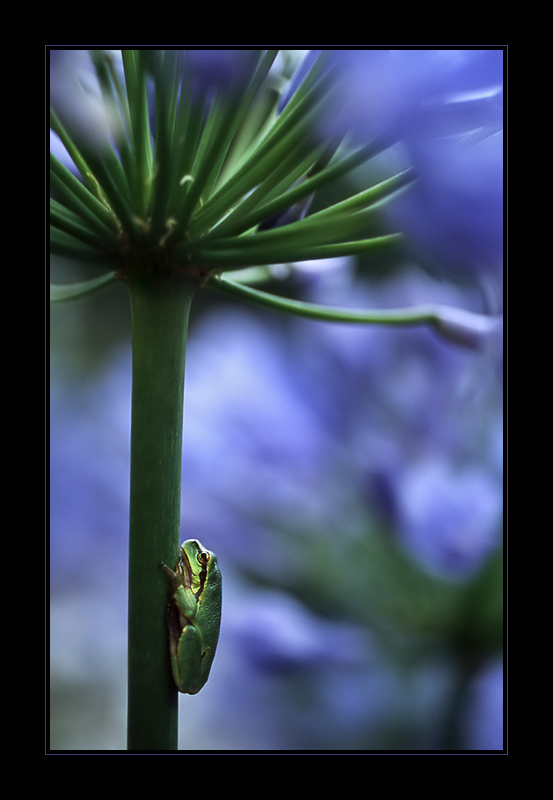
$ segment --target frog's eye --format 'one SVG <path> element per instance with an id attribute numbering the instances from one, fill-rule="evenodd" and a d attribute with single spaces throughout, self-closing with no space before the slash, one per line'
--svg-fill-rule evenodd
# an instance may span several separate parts
<path id="1" fill-rule="evenodd" d="M 198 563 L 204 566 L 209 562 L 210 558 L 210 553 L 206 551 L 200 551 L 197 556 Z"/>

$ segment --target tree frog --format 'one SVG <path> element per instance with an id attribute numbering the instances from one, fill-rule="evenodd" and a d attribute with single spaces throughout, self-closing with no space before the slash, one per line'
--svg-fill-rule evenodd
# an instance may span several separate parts
<path id="1" fill-rule="evenodd" d="M 171 580 L 171 601 L 167 609 L 171 663 L 174 679 L 178 690 L 183 693 L 197 694 L 207 681 L 217 645 L 220 626 L 222 591 L 221 575 L 215 554 L 204 548 L 199 541 L 191 539 L 182 543 L 175 572 L 162 562 L 161 566 Z"/>

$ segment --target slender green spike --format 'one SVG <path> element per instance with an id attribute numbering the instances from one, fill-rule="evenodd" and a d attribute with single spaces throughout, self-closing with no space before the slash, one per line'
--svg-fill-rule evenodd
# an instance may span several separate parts
<path id="1" fill-rule="evenodd" d="M 59 200 L 74 212 L 80 216 L 99 233 L 115 232 L 118 227 L 116 219 L 107 207 L 60 162 L 54 155 L 50 153 L 50 176 L 51 186 Z"/>
<path id="2" fill-rule="evenodd" d="M 57 303 L 87 298 L 96 293 L 116 283 L 118 279 L 113 271 L 105 275 L 85 281 L 72 284 L 62 285 L 50 285 L 50 301 Z"/>
<path id="3" fill-rule="evenodd" d="M 437 304 L 427 304 L 406 308 L 393 309 L 361 310 L 326 306 L 294 300 L 274 295 L 219 276 L 209 280 L 208 286 L 224 293 L 241 298 L 247 301 L 305 318 L 322 321 L 355 324 L 374 324 L 394 326 L 417 326 L 424 325 L 435 328 L 443 337 L 462 345 L 472 347 L 484 337 L 498 329 L 501 324 L 501 318 Z"/>

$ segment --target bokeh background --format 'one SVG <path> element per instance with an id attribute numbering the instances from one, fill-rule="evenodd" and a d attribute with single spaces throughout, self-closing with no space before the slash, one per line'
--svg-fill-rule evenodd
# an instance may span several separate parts
<path id="1" fill-rule="evenodd" d="M 193 309 L 187 361 L 181 538 L 196 537 L 217 553 L 225 579 L 221 641 L 210 679 L 199 696 L 181 696 L 180 748 L 205 750 L 432 749 L 494 750 L 502 748 L 502 400 L 500 332 L 473 349 L 440 339 L 432 330 L 340 325 L 295 319 L 200 292 Z M 126 633 L 130 395 L 130 315 L 124 286 L 87 301 L 51 308 L 51 746 L 55 749 L 125 749 Z M 365 307 L 409 305 L 432 300 L 482 311 L 483 295 L 477 287 L 437 280 L 414 263 L 390 264 L 354 262 L 303 266 L 285 282 L 297 296 Z M 74 280 L 75 265 L 53 264 L 61 282 L 68 267 Z"/>

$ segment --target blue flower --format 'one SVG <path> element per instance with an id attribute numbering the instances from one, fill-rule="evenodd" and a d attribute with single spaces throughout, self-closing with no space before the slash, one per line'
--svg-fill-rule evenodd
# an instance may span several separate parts
<path id="1" fill-rule="evenodd" d="M 114 572 L 125 582 L 128 552 L 127 534 L 128 524 L 129 419 L 130 359 L 125 353 L 113 360 L 99 380 L 96 376 L 85 381 L 81 376 L 71 378 L 54 362 L 52 371 L 50 481 L 50 511 L 52 568 L 51 579 L 56 588 L 77 578 L 84 585 L 98 581 L 114 586 Z"/>
<path id="2" fill-rule="evenodd" d="M 207 93 L 221 90 L 232 94 L 240 92 L 247 86 L 253 74 L 261 51 L 248 49 L 204 49 L 200 50 L 192 49 L 181 51 L 185 58 L 185 69 L 190 71 L 191 80 L 198 85 L 202 92 Z"/>
<path id="3" fill-rule="evenodd" d="M 379 140 L 389 145 L 400 141 L 409 142 L 418 137 L 430 137 L 460 133 L 485 124 L 501 125 L 502 50 L 334 50 L 329 65 L 335 84 L 323 121 L 325 129 L 337 135 L 351 134 L 354 139 L 361 141 Z"/>
<path id="4" fill-rule="evenodd" d="M 78 136 L 81 142 L 92 148 L 103 148 L 121 137 L 123 131 L 115 103 L 103 93 L 100 81 L 97 73 L 89 50 L 62 50 L 52 49 L 50 53 L 50 105 L 70 132 Z M 120 57 L 109 51 L 111 56 L 120 65 Z"/>
<path id="5" fill-rule="evenodd" d="M 102 58 L 111 60 L 114 72 L 121 81 L 124 77 L 121 51 L 60 50 L 52 49 L 50 55 L 51 105 L 66 126 L 78 137 L 79 141 L 93 147 L 99 147 L 119 138 L 123 133 L 121 117 L 115 99 L 101 82 L 97 68 Z M 251 79 L 259 58 L 259 50 L 186 50 L 167 50 L 162 58 L 156 50 L 149 51 L 145 62 L 153 73 L 162 69 L 169 87 L 171 74 L 182 80 L 199 103 L 211 102 L 218 91 L 233 97 L 244 90 Z M 152 96 L 149 100 L 152 111 L 151 124 L 155 125 L 155 97 L 152 86 Z"/>
<path id="6" fill-rule="evenodd" d="M 234 611 L 233 617 L 230 621 L 235 638 L 244 651 L 244 657 L 258 669 L 271 674 L 283 674 L 294 671 L 319 669 L 324 665 L 356 665 L 366 660 L 367 636 L 363 628 L 327 620 L 312 614 L 298 602 L 287 594 L 274 591 L 263 591 L 245 595 L 246 599 Z"/>
<path id="7" fill-rule="evenodd" d="M 503 665 L 500 659 L 486 664 L 476 677 L 471 687 L 469 701 L 467 705 L 465 720 L 467 741 L 467 750 L 502 750 L 504 745 L 503 738 L 503 714 L 504 696 Z"/>
<path id="8" fill-rule="evenodd" d="M 501 486 L 495 478 L 478 466 L 462 469 L 456 469 L 440 460 L 435 458 L 425 462 L 411 465 L 403 479 L 397 482 L 398 504 L 400 511 L 400 533 L 409 550 L 431 570 L 451 578 L 465 578 L 476 570 L 499 544 L 502 503 Z"/>
<path id="9" fill-rule="evenodd" d="M 497 276 L 501 275 L 503 252 L 503 133 L 499 130 L 488 135 L 477 133 L 461 137 L 413 143 L 411 147 L 411 156 L 419 177 L 407 191 L 392 202 L 388 210 L 389 219 L 415 242 L 420 250 L 425 250 L 427 262 L 431 268 L 448 272 L 460 276 L 464 275 L 472 276 L 481 272 Z"/>
<path id="10" fill-rule="evenodd" d="M 325 134 L 350 137 L 354 142 L 379 142 L 382 148 L 395 146 L 396 157 L 413 167 L 418 178 L 391 206 L 389 217 L 392 223 L 405 232 L 438 267 L 453 269 L 456 274 L 472 274 L 483 271 L 497 274 L 502 267 L 503 125 L 503 50 L 367 50 L 334 51 L 330 66 L 335 79 L 334 90 L 321 113 L 320 124 Z"/>

